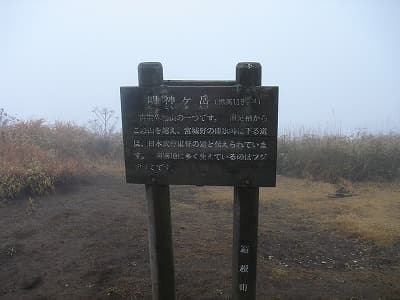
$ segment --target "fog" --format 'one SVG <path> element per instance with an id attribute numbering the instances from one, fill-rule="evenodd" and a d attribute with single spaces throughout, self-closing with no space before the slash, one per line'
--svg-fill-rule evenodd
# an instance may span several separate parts
<path id="1" fill-rule="evenodd" d="M 259 61 L 263 67 L 263 85 L 278 85 L 280 89 L 280 101 L 279 124 L 280 132 L 304 130 L 351 133 L 361 130 L 376 132 L 400 131 L 400 1 L 393 1 L 164 1 L 6 1 L 0 1 L 0 107 L 21 118 L 44 118 L 50 122 L 57 120 L 71 120 L 81 124 L 86 124 L 94 107 L 108 107 L 120 113 L 119 86 L 124 85 L 137 85 L 137 65 L 144 61 L 159 61 L 164 65 L 164 79 L 234 79 L 236 63 L 242 61 Z"/>

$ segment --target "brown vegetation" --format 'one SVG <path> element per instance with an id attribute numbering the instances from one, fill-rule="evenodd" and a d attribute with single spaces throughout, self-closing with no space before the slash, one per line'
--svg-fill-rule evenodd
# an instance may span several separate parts
<path id="1" fill-rule="evenodd" d="M 283 175 L 307 178 L 335 183 L 344 179 L 352 181 L 392 181 L 400 179 L 400 134 L 394 134 L 396 133 L 375 135 L 364 133 L 358 133 L 352 136 L 334 135 L 324 135 L 304 134 L 299 136 L 289 135 L 284 135 L 279 139 L 278 148 L 279 157 L 278 160 L 278 172 Z"/>
<path id="2" fill-rule="evenodd" d="M 93 133 L 84 127 L 68 123 L 58 122 L 52 125 L 46 124 L 44 120 L 21 121 L 10 117 L 1 110 L 0 117 L 0 198 L 15 198 L 25 194 L 30 195 L 43 195 L 53 190 L 55 186 L 68 183 L 86 177 L 92 169 L 105 160 L 120 160 L 122 156 L 121 138 L 117 133 L 104 136 Z"/>
<path id="3" fill-rule="evenodd" d="M 276 188 L 260 188 L 260 203 L 270 203 L 278 205 L 284 198 L 290 208 L 286 213 L 295 216 L 307 216 L 311 220 L 328 231 L 336 231 L 349 237 L 373 242 L 379 245 L 390 245 L 400 240 L 400 212 L 399 199 L 400 188 L 399 184 L 366 182 L 360 183 L 345 182 L 345 187 L 351 192 L 350 197 L 340 198 L 332 198 L 328 196 L 339 188 L 344 188 L 340 185 L 279 176 Z M 231 202 L 231 188 L 225 187 L 201 188 L 197 193 L 197 197 L 220 202 Z"/>
<path id="4" fill-rule="evenodd" d="M 0 198 L 15 198 L 24 194 L 37 195 L 43 195 L 53 190 L 55 186 L 68 183 L 86 177 L 93 168 L 103 168 L 111 164 L 122 166 L 123 156 L 121 133 L 114 133 L 115 123 L 114 111 L 95 108 L 95 120 L 91 120 L 91 129 L 68 122 L 57 122 L 53 124 L 47 124 L 43 119 L 27 121 L 18 120 L 6 114 L 4 110 L 0 109 Z M 292 135 L 288 134 L 280 137 L 278 143 L 278 174 L 294 177 L 306 178 L 334 183 L 339 183 L 345 181 L 379 181 L 392 182 L 400 179 L 400 134 L 388 134 L 374 135 L 362 133 L 351 136 L 333 135 L 320 136 L 312 134 Z"/>

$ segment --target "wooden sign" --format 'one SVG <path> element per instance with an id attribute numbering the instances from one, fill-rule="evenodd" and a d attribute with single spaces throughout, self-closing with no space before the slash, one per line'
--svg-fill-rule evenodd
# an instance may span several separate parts
<path id="1" fill-rule="evenodd" d="M 176 300 L 169 191 L 169 184 L 206 185 L 221 185 L 234 186 L 233 226 L 232 285 L 232 300 L 256 299 L 257 239 L 259 195 L 259 186 L 275 186 L 276 176 L 278 101 L 278 87 L 261 87 L 261 67 L 259 63 L 242 62 L 236 65 L 236 81 L 185 81 L 163 80 L 162 64 L 158 63 L 141 63 L 138 68 L 139 80 L 139 87 L 121 87 L 121 102 L 126 174 L 127 183 L 145 183 L 149 229 L 149 244 L 152 281 L 153 300 Z"/>
<path id="2" fill-rule="evenodd" d="M 244 87 L 231 81 L 212 82 L 213 86 L 207 86 L 208 82 L 163 81 L 159 87 L 121 87 L 122 118 L 127 182 L 147 184 L 153 183 L 164 184 L 247 186 L 275 186 L 277 133 L 278 87 Z"/>

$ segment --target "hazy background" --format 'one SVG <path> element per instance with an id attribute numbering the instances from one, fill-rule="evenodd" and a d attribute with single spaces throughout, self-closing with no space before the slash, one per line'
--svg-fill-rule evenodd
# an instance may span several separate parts
<path id="1" fill-rule="evenodd" d="M 161 61 L 164 67 L 164 79 L 235 79 L 235 64 L 240 61 L 259 61 L 263 66 L 263 85 L 280 85 L 280 131 L 295 130 L 299 128 L 350 133 L 361 129 L 376 132 L 400 131 L 400 1 L 232 1 L 52 1 L 30 1 L 0 0 L 0 107 L 13 114 L 23 118 L 45 118 L 50 121 L 59 120 L 72 120 L 84 125 L 91 117 L 91 110 L 97 106 L 120 110 L 119 89 L 120 85 L 137 85 L 137 64 L 143 61 Z"/>

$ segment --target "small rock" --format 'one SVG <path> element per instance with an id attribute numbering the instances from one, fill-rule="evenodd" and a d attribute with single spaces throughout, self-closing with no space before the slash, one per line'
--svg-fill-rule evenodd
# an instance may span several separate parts
<path id="1" fill-rule="evenodd" d="M 343 279 L 336 279 L 337 282 L 341 283 L 345 283 L 345 280 Z"/>

